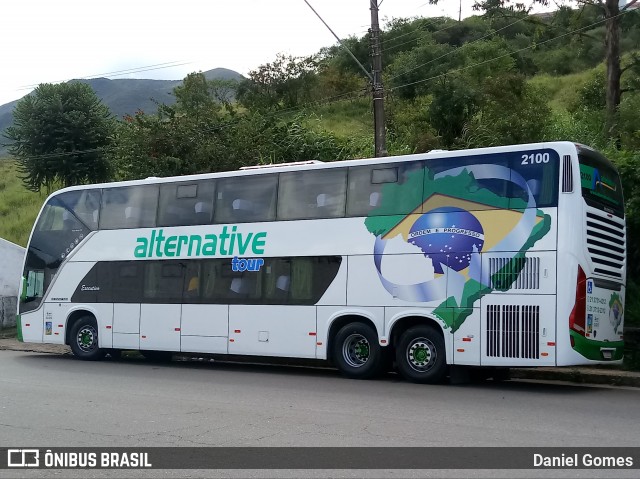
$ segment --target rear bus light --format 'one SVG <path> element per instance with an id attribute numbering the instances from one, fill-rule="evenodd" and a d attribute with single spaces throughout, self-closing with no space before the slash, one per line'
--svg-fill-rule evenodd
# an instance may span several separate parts
<path id="1" fill-rule="evenodd" d="M 570 329 L 577 332 L 583 336 L 585 335 L 586 309 L 586 276 L 582 268 L 578 265 L 578 270 L 576 286 L 575 304 L 570 315 L 569 322 Z"/>

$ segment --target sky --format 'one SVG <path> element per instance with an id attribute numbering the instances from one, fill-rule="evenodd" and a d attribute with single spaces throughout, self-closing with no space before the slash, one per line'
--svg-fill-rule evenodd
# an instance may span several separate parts
<path id="1" fill-rule="evenodd" d="M 189 72 L 204 71 L 220 67 L 232 69 L 244 75 L 261 65 L 273 61 L 278 53 L 296 56 L 309 55 L 336 43 L 335 38 L 303 0 L 4 0 L 0 4 L 0 36 L 2 67 L 0 73 L 0 105 L 21 98 L 41 83 L 54 83 L 79 78 L 105 77 L 112 78 L 183 79 Z M 362 36 L 370 25 L 369 0 L 307 0 L 339 37 Z M 448 16 L 458 18 L 459 0 L 441 0 L 437 6 L 430 5 L 428 0 L 382 0 L 379 10 L 381 26 L 393 18 Z M 473 0 L 462 0 L 462 17 L 473 14 L 472 8 Z"/>

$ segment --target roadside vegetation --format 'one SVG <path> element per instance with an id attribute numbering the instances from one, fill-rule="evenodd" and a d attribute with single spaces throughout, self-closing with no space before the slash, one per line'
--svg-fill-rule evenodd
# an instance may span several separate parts
<path id="1" fill-rule="evenodd" d="M 12 159 L 0 159 L 0 237 L 19 245 L 25 246 L 37 215 L 46 197 L 45 192 L 39 193 L 30 191 L 25 188 L 20 178 L 17 165 Z"/>

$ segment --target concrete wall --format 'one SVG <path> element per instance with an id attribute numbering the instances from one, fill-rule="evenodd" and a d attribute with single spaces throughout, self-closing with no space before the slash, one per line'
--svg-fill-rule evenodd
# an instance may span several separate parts
<path id="1" fill-rule="evenodd" d="M 0 238 L 0 328 L 14 326 L 15 322 L 16 309 L 22 272 L 22 267 L 25 251 L 22 247 Z"/>

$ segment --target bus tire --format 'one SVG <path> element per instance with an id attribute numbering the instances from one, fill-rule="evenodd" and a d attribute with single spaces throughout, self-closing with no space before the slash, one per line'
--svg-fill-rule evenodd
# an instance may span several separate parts
<path id="1" fill-rule="evenodd" d="M 172 361 L 173 353 L 169 351 L 144 350 L 140 350 L 140 352 L 145 359 L 151 362 L 158 363 L 168 363 Z"/>
<path id="2" fill-rule="evenodd" d="M 379 374 L 383 364 L 383 359 L 377 333 L 374 328 L 369 325 L 359 322 L 353 322 L 342 327 L 335 336 L 333 342 L 332 355 L 334 363 L 344 376 L 353 379 L 369 379 Z"/>
<path id="3" fill-rule="evenodd" d="M 93 361 L 102 359 L 105 355 L 106 351 L 98 347 L 98 329 L 96 320 L 91 316 L 83 316 L 73 324 L 70 334 L 70 346 L 74 355 L 80 359 Z"/>
<path id="4" fill-rule="evenodd" d="M 410 328 L 401 335 L 396 350 L 396 361 L 398 370 L 405 379 L 417 383 L 440 383 L 446 376 L 446 354 L 444 341 L 442 335 L 434 327 L 427 325 L 418 325 Z"/>

